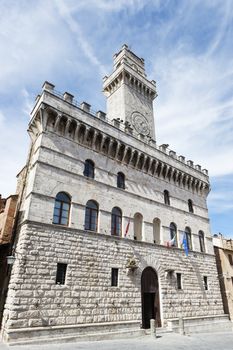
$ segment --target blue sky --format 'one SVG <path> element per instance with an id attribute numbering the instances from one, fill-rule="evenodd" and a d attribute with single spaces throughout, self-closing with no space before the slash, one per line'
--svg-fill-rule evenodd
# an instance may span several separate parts
<path id="1" fill-rule="evenodd" d="M 154 104 L 156 131 L 158 144 L 169 143 L 171 149 L 209 170 L 212 189 L 208 201 L 211 221 L 212 233 L 220 232 L 233 238 L 233 1 L 215 0 L 116 0 L 20 0 L 0 0 L 0 157 L 1 161 L 0 182 L 0 192 L 5 196 L 15 192 L 15 176 L 25 163 L 29 141 L 26 131 L 31 107 L 45 80 L 52 82 L 58 91 L 72 93 L 78 101 L 85 101 L 91 104 L 94 110 L 105 109 L 105 99 L 102 93 L 102 77 L 112 71 L 112 56 L 125 42 L 139 56 L 145 58 L 146 68 L 149 78 L 157 81 L 158 96 Z"/>

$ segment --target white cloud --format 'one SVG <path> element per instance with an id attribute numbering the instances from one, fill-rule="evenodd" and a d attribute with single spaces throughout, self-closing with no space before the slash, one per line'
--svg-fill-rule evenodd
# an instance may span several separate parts
<path id="1" fill-rule="evenodd" d="M 87 40 L 84 36 L 80 27 L 77 20 L 76 20 L 72 17 L 72 13 L 69 8 L 64 1 L 60 0 L 55 0 L 58 10 L 61 16 L 65 21 L 69 27 L 70 31 L 74 33 L 77 42 L 90 62 L 98 67 L 101 77 L 105 75 L 106 71 L 106 69 L 101 63 L 98 59 L 94 52 L 92 48 L 89 44 Z"/>
<path id="2" fill-rule="evenodd" d="M 16 187 L 16 177 L 17 173 L 21 170 L 26 161 L 27 152 L 29 144 L 29 137 L 26 132 L 27 126 L 27 120 L 21 119 L 20 115 L 18 114 L 19 119 L 14 121 L 5 119 L 4 123 L 0 124 L 0 157 L 1 161 L 0 182 L 0 192 L 3 196 L 7 196 L 11 194 L 15 193 Z"/>
<path id="3" fill-rule="evenodd" d="M 62 62 L 66 65 L 66 57 L 70 55 L 72 45 L 67 30 L 61 25 L 57 19 L 57 15 L 52 2 L 38 1 L 39 2 L 17 1 L 4 1 L 0 8 L 0 53 L 0 64 L 1 68 L 0 73 L 0 91 L 5 94 L 7 90 L 26 84 L 33 84 L 37 79 L 43 81 L 57 72 Z M 66 43 L 66 49 L 61 45 L 61 41 Z"/>
<path id="4" fill-rule="evenodd" d="M 158 139 L 160 143 L 169 143 L 171 148 L 193 160 L 209 170 L 212 176 L 218 176 L 233 173 L 233 162 L 228 161 L 233 158 L 233 140 L 232 136 L 233 126 L 233 97 L 232 93 L 233 83 L 233 62 L 229 58 L 229 50 L 232 46 L 230 26 L 232 17 L 229 13 L 229 1 L 227 6 L 219 6 L 219 32 L 215 35 L 213 30 L 212 38 L 206 48 L 200 52 L 199 48 L 195 51 L 187 45 L 185 37 L 175 45 L 169 46 L 155 58 L 154 63 L 153 75 L 157 75 L 159 97 L 155 105 Z M 171 26 L 174 26 L 175 19 L 173 17 Z M 215 52 L 221 49 L 218 56 Z M 192 15 L 188 12 L 188 19 Z"/>
<path id="5" fill-rule="evenodd" d="M 145 1 L 137 0 L 97 0 L 99 1 L 93 0 L 81 0 L 77 1 L 73 1 L 69 2 L 69 8 L 72 12 L 84 10 L 88 10 L 93 11 L 94 9 L 98 9 L 105 12 L 112 12 L 117 11 L 117 12 L 122 10 L 129 9 L 133 12 L 137 12 L 141 10 L 146 6 L 149 5 L 157 8 L 163 3 L 167 2 L 166 0 L 160 1 L 162 0 L 143 0 Z M 60 4 L 65 1 L 61 0 L 56 0 L 57 3 Z"/>
<path id="6" fill-rule="evenodd" d="M 0 110 L 0 126 L 1 128 L 5 119 L 4 115 Z"/>
<path id="7" fill-rule="evenodd" d="M 33 107 L 34 103 L 32 95 L 28 92 L 26 88 L 23 88 L 21 91 L 22 99 L 23 97 L 22 104 L 23 104 L 22 109 L 23 114 L 27 115 L 29 117 Z"/>
<path id="8" fill-rule="evenodd" d="M 211 192 L 210 192 L 208 200 L 209 204 L 209 209 L 214 213 L 220 214 L 227 213 L 227 212 L 231 213 L 233 209 L 233 204 L 232 200 L 233 196 L 233 189 L 224 189 L 220 187 L 221 188 L 215 188 L 215 190 Z M 222 181 L 224 181 L 223 178 Z"/>

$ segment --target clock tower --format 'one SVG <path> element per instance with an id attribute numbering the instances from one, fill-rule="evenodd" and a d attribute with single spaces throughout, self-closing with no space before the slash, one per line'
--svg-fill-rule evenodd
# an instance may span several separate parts
<path id="1" fill-rule="evenodd" d="M 129 49 L 127 45 L 123 45 L 120 51 L 114 55 L 114 69 L 112 74 L 108 77 L 104 77 L 103 89 L 104 93 L 107 98 L 107 117 L 112 120 L 117 119 L 123 121 L 126 125 L 130 125 L 136 133 L 155 139 L 155 132 L 153 110 L 153 99 L 157 96 L 155 80 L 149 81 L 146 76 L 144 64 L 144 59 L 137 56 Z"/>

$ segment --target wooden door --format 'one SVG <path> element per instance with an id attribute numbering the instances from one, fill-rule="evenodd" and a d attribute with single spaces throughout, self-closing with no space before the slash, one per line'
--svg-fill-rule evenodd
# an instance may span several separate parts
<path id="1" fill-rule="evenodd" d="M 160 313 L 159 291 L 158 278 L 157 274 L 152 267 L 146 267 L 142 273 L 141 280 L 142 307 L 142 328 L 146 329 L 150 328 L 150 319 L 155 319 L 159 327 L 161 326 Z"/>

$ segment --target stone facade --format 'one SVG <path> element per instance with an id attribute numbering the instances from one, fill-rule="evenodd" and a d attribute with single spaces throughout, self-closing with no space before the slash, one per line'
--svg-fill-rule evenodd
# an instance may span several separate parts
<path id="1" fill-rule="evenodd" d="M 218 272 L 220 283 L 221 291 L 225 313 L 230 315 L 231 320 L 233 320 L 233 243 L 232 239 L 228 239 L 224 238 L 221 234 L 217 235 L 214 235 L 213 240 L 214 248 L 216 259 Z"/>
<path id="2" fill-rule="evenodd" d="M 45 82 L 41 94 L 37 97 L 29 126 L 32 144 L 27 165 L 20 180 L 24 182 L 16 248 L 16 262 L 13 267 L 4 315 L 2 333 L 5 340 L 17 339 L 26 329 L 29 335 L 34 331 L 52 330 L 62 326 L 64 333 L 68 326 L 126 324 L 143 324 L 142 309 L 145 315 L 146 302 L 142 308 L 142 289 L 141 278 L 147 267 L 151 267 L 157 277 L 157 289 L 153 293 L 153 302 L 156 306 L 158 320 L 164 327 L 168 320 L 180 317 L 189 317 L 223 315 L 223 309 L 210 230 L 206 200 L 209 190 L 208 171 L 170 150 L 165 145 L 157 146 L 154 136 L 154 124 L 151 113 L 153 99 L 156 95 L 155 83 L 147 80 L 144 69 L 144 62 L 124 46 L 116 56 L 114 77 L 104 81 L 104 90 L 107 95 L 109 115 L 99 110 L 95 115 L 87 103 L 78 104 L 70 93 L 58 94 L 51 83 Z M 54 224 L 55 202 L 58 193 L 65 193 L 70 199 L 68 225 Z M 98 223 L 96 230 L 85 230 L 86 207 L 89 200 L 95 201 L 97 208 Z M 122 214 L 120 235 L 111 235 L 112 210 L 117 206 Z M 67 264 L 65 284 L 56 284 L 58 264 Z M 188 228 L 190 233 L 189 252 L 187 257 L 181 245 L 183 233 Z M 94 161 L 94 178 L 84 176 L 85 160 Z M 176 229 L 176 247 L 167 248 L 167 243 L 171 241 L 171 223 Z M 118 282 L 116 286 L 111 285 L 111 269 L 118 269 Z M 125 174 L 125 186 L 121 189 L 117 184 L 118 173 Z M 164 191 L 168 191 L 169 202 L 165 203 Z M 113 115 L 113 107 L 118 105 L 120 109 Z M 134 269 L 130 267 L 129 261 L 133 262 Z M 128 110 L 126 104 L 131 106 Z"/>

